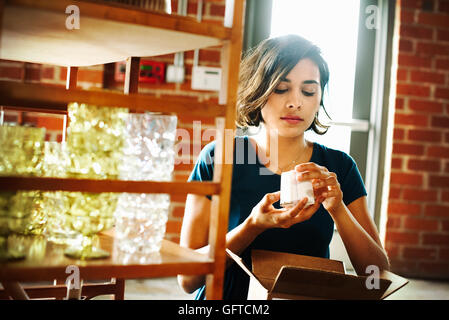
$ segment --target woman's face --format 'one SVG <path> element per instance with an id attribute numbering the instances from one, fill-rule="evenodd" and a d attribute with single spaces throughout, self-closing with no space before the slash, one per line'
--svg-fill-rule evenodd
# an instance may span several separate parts
<path id="1" fill-rule="evenodd" d="M 299 61 L 296 65 L 278 85 L 273 92 L 268 98 L 267 102 L 261 111 L 265 124 L 266 128 L 272 130 L 277 129 L 279 136 L 288 137 L 294 137 L 302 135 L 309 127 L 312 123 L 316 114 L 319 110 L 321 98 L 320 75 L 319 70 L 315 63 L 311 60 L 306 58 Z"/>

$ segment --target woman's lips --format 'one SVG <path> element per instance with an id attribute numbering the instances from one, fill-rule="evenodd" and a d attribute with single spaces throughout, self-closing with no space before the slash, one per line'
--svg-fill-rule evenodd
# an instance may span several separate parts
<path id="1" fill-rule="evenodd" d="M 289 116 L 285 117 L 281 117 L 281 120 L 283 120 L 290 124 L 297 124 L 305 120 L 302 119 L 302 118 L 294 116 Z"/>

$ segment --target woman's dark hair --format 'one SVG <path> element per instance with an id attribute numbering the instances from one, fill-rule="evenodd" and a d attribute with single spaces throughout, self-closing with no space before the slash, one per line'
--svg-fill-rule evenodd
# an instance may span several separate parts
<path id="1" fill-rule="evenodd" d="M 236 125 L 239 127 L 258 126 L 263 119 L 261 114 L 261 110 L 265 105 L 269 97 L 281 81 L 281 79 L 285 78 L 301 59 L 307 58 L 313 61 L 318 67 L 320 74 L 321 98 L 320 105 L 328 115 L 324 107 L 323 100 L 323 93 L 329 79 L 329 74 L 328 65 L 321 55 L 321 50 L 314 44 L 300 36 L 296 35 L 287 35 L 283 36 L 264 40 L 246 54 L 240 67 L 238 97 L 237 98 L 237 106 Z M 307 130 L 311 129 L 318 134 L 322 134 L 326 133 L 329 127 L 319 122 L 317 113 L 313 122 Z"/>

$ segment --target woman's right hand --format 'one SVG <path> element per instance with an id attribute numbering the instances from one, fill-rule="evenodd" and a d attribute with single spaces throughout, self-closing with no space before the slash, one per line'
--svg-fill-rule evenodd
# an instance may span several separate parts
<path id="1" fill-rule="evenodd" d="M 280 200 L 280 191 L 272 193 L 267 193 L 257 205 L 253 209 L 248 218 L 251 226 L 261 232 L 262 232 L 270 228 L 288 228 L 297 223 L 305 221 L 311 218 L 313 214 L 317 211 L 324 199 L 321 197 L 317 199 L 314 204 L 306 207 L 305 206 L 307 202 L 307 198 L 304 199 L 291 208 L 277 209 L 273 206 L 274 203 Z"/>

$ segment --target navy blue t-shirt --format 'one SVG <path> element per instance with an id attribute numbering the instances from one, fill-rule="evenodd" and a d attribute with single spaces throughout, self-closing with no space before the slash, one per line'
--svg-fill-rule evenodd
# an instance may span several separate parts
<path id="1" fill-rule="evenodd" d="M 246 219 L 257 204 L 263 198 L 265 194 L 280 191 L 280 175 L 272 173 L 259 161 L 254 148 L 249 140 L 248 136 L 235 137 L 235 143 L 228 231 L 232 230 Z M 251 266 L 250 254 L 252 249 L 259 249 L 298 254 L 318 257 L 329 258 L 329 245 L 333 234 L 334 224 L 330 215 L 322 205 L 309 220 L 294 225 L 289 228 L 275 228 L 269 229 L 260 234 L 241 255 L 246 265 Z M 310 161 L 325 167 L 331 172 L 336 173 L 343 195 L 343 202 L 347 205 L 359 198 L 367 195 L 362 179 L 356 164 L 352 158 L 344 152 L 329 148 L 314 142 L 312 155 Z M 243 270 L 234 263 L 226 269 L 223 298 L 245 300 L 247 296 L 249 278 Z M 187 181 L 209 181 L 213 179 L 213 164 L 214 150 L 216 142 L 212 141 L 203 148 Z M 196 299 L 204 299 L 204 286 L 198 290 Z M 278 200 L 274 205 L 275 208 L 281 208 Z"/>

